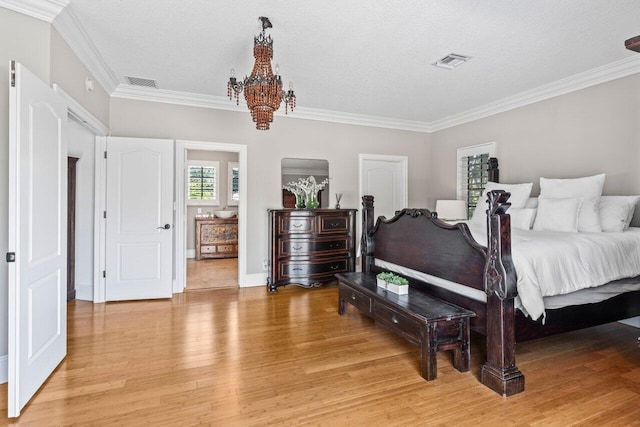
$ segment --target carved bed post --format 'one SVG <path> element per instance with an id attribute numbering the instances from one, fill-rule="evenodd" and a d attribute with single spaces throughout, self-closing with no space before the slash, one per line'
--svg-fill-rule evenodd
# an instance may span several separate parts
<path id="1" fill-rule="evenodd" d="M 362 197 L 362 204 L 363 208 L 362 215 L 362 226 L 361 249 L 361 272 L 370 272 L 372 261 L 373 247 L 373 243 L 369 236 L 370 231 L 373 229 L 374 223 L 374 197 L 370 195 L 366 195 Z"/>
<path id="2" fill-rule="evenodd" d="M 509 396 L 524 391 L 524 376 L 516 366 L 515 355 L 515 316 L 514 299 L 517 294 L 515 270 L 511 258 L 511 240 L 510 217 L 505 211 L 511 206 L 507 201 L 511 194 L 500 190 L 487 193 L 489 206 L 488 215 L 488 252 L 484 275 L 484 285 L 487 296 L 487 361 L 481 366 L 480 381 L 485 385 L 503 396 Z"/>

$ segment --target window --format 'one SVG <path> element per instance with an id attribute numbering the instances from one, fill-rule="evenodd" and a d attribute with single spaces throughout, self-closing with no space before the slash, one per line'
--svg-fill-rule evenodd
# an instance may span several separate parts
<path id="1" fill-rule="evenodd" d="M 237 162 L 228 162 L 227 166 L 228 178 L 227 205 L 230 206 L 237 206 L 239 199 L 239 167 Z"/>
<path id="2" fill-rule="evenodd" d="M 496 147 L 496 142 L 492 142 L 484 144 L 457 149 L 457 198 L 466 201 L 468 218 L 472 215 L 489 178 L 489 158 L 495 157 Z"/>
<path id="3" fill-rule="evenodd" d="M 193 205 L 219 205 L 218 196 L 218 180 L 219 162 L 215 161 L 189 160 L 188 165 L 188 178 L 187 183 L 188 204 Z"/>

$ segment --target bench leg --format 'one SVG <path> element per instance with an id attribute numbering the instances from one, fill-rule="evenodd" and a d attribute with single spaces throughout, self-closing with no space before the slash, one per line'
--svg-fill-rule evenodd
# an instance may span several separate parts
<path id="1" fill-rule="evenodd" d="M 426 329 L 422 329 L 422 334 L 420 346 L 420 364 L 421 376 L 428 381 L 436 379 L 437 375 L 437 363 L 436 354 L 437 350 L 436 335 L 436 327 L 435 323 L 428 323 Z"/>
<path id="2" fill-rule="evenodd" d="M 459 346 L 454 349 L 454 360 L 453 362 L 455 369 L 461 372 L 465 372 L 470 370 L 470 346 L 469 318 L 460 319 L 459 329 L 460 328 Z"/>
<path id="3" fill-rule="evenodd" d="M 341 297 L 339 297 L 338 307 L 338 311 L 339 315 L 342 315 L 346 314 L 347 308 L 347 303 L 345 299 Z"/>

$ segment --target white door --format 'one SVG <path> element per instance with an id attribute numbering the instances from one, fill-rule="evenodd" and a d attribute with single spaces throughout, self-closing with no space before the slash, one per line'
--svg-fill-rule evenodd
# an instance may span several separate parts
<path id="1" fill-rule="evenodd" d="M 173 205 L 173 140 L 108 137 L 107 142 L 107 161 L 106 184 L 107 188 L 106 209 L 106 300 L 124 300 L 166 298 L 172 297 Z"/>
<path id="2" fill-rule="evenodd" d="M 8 417 L 18 417 L 21 410 L 66 355 L 66 338 L 67 226 L 67 150 L 66 141 L 67 105 L 53 90 L 20 64 L 12 61 L 11 66 L 15 79 L 10 88 L 9 199 L 9 252 L 7 262 L 15 253 L 15 261 L 8 263 Z"/>
<path id="3" fill-rule="evenodd" d="M 407 207 L 408 203 L 407 176 L 407 157 L 403 156 L 394 156 L 374 155 L 360 154 L 360 196 L 369 195 L 374 195 L 374 213 L 376 217 L 381 216 L 388 218 L 393 217 L 396 211 Z"/>

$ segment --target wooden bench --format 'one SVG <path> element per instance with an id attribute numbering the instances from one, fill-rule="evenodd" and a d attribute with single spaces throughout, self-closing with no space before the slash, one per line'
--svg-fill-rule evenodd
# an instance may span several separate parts
<path id="1" fill-rule="evenodd" d="M 370 273 L 346 273 L 335 275 L 339 281 L 339 315 L 346 314 L 347 302 L 359 309 L 375 320 L 420 348 L 420 375 L 428 381 L 435 379 L 437 375 L 436 352 L 440 350 L 454 350 L 454 367 L 461 372 L 468 372 L 470 355 L 469 340 L 469 320 L 475 313 L 443 301 L 411 288 L 407 295 L 398 295 L 377 287 L 375 274 Z"/>

